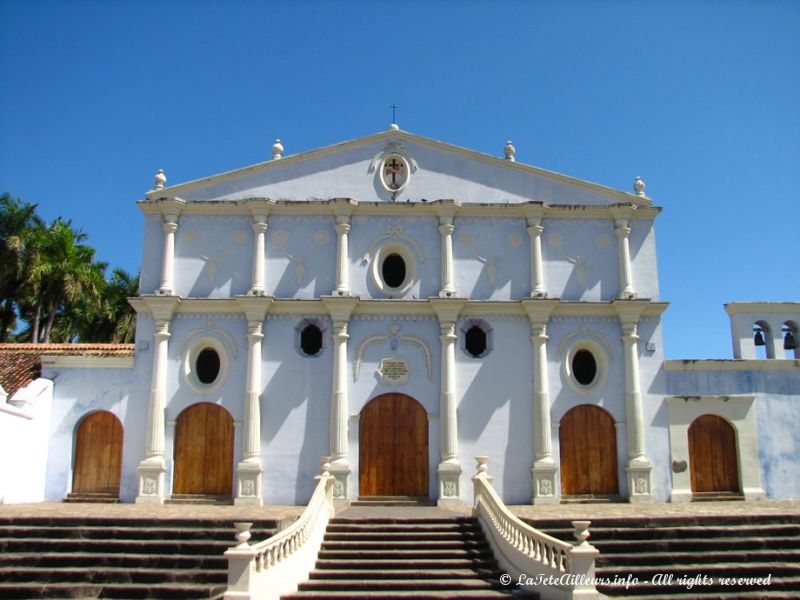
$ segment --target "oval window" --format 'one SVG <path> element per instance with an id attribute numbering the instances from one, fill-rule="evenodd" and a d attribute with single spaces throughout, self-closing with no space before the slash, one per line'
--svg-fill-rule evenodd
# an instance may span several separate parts
<path id="1" fill-rule="evenodd" d="M 220 358 L 216 350 L 212 348 L 204 348 L 198 355 L 195 364 L 197 378 L 202 384 L 209 385 L 213 383 L 217 378 L 220 372 L 221 366 Z"/>
<path id="2" fill-rule="evenodd" d="M 479 326 L 475 325 L 468 329 L 465 335 L 465 348 L 470 355 L 474 357 L 480 357 L 486 352 L 487 346 L 487 336 L 485 331 Z"/>
<path id="3" fill-rule="evenodd" d="M 300 332 L 300 345 L 303 353 L 310 356 L 315 356 L 321 351 L 323 341 L 321 329 L 317 325 L 309 324 Z"/>
<path id="4" fill-rule="evenodd" d="M 578 383 L 585 386 L 591 385 L 594 381 L 597 374 L 597 364 L 594 355 L 589 350 L 581 349 L 574 354 L 571 365 L 573 374 Z"/>
<path id="5" fill-rule="evenodd" d="M 387 286 L 393 288 L 398 288 L 405 282 L 406 276 L 406 266 L 404 258 L 396 253 L 390 253 L 383 261 L 381 268 L 381 274 L 384 281 Z"/>

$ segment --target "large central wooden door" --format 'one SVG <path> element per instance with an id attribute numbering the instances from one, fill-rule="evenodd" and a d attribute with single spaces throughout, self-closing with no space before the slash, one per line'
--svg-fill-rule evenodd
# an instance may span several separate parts
<path id="1" fill-rule="evenodd" d="M 359 496 L 409 496 L 426 497 L 428 493 L 428 421 L 425 409 L 414 399 L 403 394 L 385 394 L 370 401 L 362 410 L 359 422 Z"/>
<path id="2" fill-rule="evenodd" d="M 198 403 L 187 408 L 178 416 L 175 436 L 173 494 L 196 494 L 220 496 L 231 496 L 232 490 L 234 425 L 233 419 L 225 409 L 217 405 L 209 403 Z"/>
<path id="3" fill-rule="evenodd" d="M 708 413 L 694 420 L 688 430 L 689 454 L 692 492 L 697 493 L 720 492 L 740 492 L 739 482 L 736 437 L 733 427 L 722 417 Z"/>
<path id="4" fill-rule="evenodd" d="M 73 473 L 72 494 L 106 494 L 119 496 L 123 434 L 123 428 L 118 418 L 110 412 L 100 411 L 90 414 L 81 420 L 77 430 Z"/>
<path id="5" fill-rule="evenodd" d="M 561 420 L 559 428 L 560 456 L 562 495 L 587 495 L 606 496 L 618 494 L 616 430 L 613 418 L 609 413 L 600 407 L 589 405 L 580 405 L 567 412 Z"/>

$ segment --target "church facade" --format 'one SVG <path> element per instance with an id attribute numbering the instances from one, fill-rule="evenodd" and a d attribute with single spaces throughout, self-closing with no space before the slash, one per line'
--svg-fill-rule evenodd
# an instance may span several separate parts
<path id="1" fill-rule="evenodd" d="M 135 350 L 130 358 L 53 357 L 43 361 L 42 378 L 54 380 L 45 497 L 56 501 L 70 494 L 112 494 L 124 501 L 159 503 L 174 497 L 231 497 L 236 504 L 305 504 L 312 491 L 321 456 L 328 456 L 338 503 L 371 496 L 425 497 L 443 505 L 470 502 L 475 455 L 490 456 L 495 487 L 507 504 L 556 503 L 569 498 L 612 498 L 631 502 L 682 501 L 708 494 L 755 498 L 800 496 L 797 418 L 800 413 L 800 366 L 796 348 L 800 303 L 729 304 L 736 359 L 727 361 L 664 361 L 660 318 L 669 305 L 660 298 L 654 223 L 660 212 L 637 177 L 631 194 L 518 163 L 510 141 L 501 157 L 489 156 L 405 132 L 393 125 L 385 132 L 287 157 L 277 141 L 270 162 L 170 187 L 161 171 L 140 207 L 145 216 L 140 296 L 130 300 L 138 315 Z M 768 351 L 765 360 L 755 359 L 753 325 Z"/>

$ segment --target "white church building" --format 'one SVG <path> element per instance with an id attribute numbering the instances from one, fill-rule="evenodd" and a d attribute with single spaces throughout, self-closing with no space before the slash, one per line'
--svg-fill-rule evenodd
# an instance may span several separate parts
<path id="1" fill-rule="evenodd" d="M 37 401 L 49 403 L 42 497 L 48 500 L 107 496 L 141 504 L 202 497 L 244 504 L 306 504 L 323 456 L 329 456 L 336 500 L 342 505 L 360 497 L 402 496 L 428 499 L 444 506 L 471 502 L 475 455 L 490 456 L 495 488 L 507 504 L 548 504 L 573 499 L 663 502 L 713 497 L 800 498 L 800 356 L 797 349 L 800 303 L 729 303 L 734 355 L 730 360 L 664 360 L 661 317 L 669 304 L 660 297 L 654 226 L 660 211 L 638 177 L 630 193 L 518 163 L 510 141 L 499 158 L 412 134 L 392 126 L 384 132 L 286 157 L 276 141 L 272 161 L 169 187 L 162 171 L 139 207 L 145 216 L 140 295 L 130 300 L 138 315 L 136 341 L 127 356 L 44 356 L 40 378 L 54 382 Z M 0 426 L 12 427 L 9 414 L 0 404 Z M 765 358 L 756 358 L 756 344 L 765 348 Z"/>

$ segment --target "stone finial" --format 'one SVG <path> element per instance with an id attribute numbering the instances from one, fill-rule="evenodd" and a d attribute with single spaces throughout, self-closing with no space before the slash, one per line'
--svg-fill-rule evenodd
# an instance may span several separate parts
<path id="1" fill-rule="evenodd" d="M 633 187 L 636 195 L 638 196 L 645 197 L 646 195 L 645 191 L 646 185 L 644 181 L 638 175 L 635 179 Z"/>
<path id="2" fill-rule="evenodd" d="M 489 456 L 485 455 L 477 456 L 475 458 L 477 465 L 477 471 L 480 475 L 480 473 L 487 473 L 488 467 Z"/>
<path id="3" fill-rule="evenodd" d="M 284 152 L 284 148 L 282 144 L 280 139 L 276 139 L 272 147 L 273 156 L 273 160 L 276 160 L 282 158 L 282 153 Z"/>
<path id="4" fill-rule="evenodd" d="M 163 189 L 167 180 L 163 169 L 158 169 L 157 173 L 154 178 L 155 185 L 155 189 Z"/>
<path id="5" fill-rule="evenodd" d="M 506 142 L 504 149 L 505 160 L 513 162 L 515 161 L 515 156 L 516 150 L 511 140 Z"/>
<path id="6" fill-rule="evenodd" d="M 236 531 L 235 538 L 238 543 L 237 548 L 245 548 L 249 547 L 248 541 L 251 536 L 250 530 L 253 524 L 252 522 L 234 522 L 234 526 Z"/>
<path id="7" fill-rule="evenodd" d="M 588 529 L 591 521 L 576 520 L 571 522 L 574 528 L 573 534 L 577 541 L 577 546 L 583 546 L 588 545 L 587 539 L 591 536 Z"/>
<path id="8" fill-rule="evenodd" d="M 394 131 L 396 131 L 400 129 L 398 124 L 394 123 L 393 123 L 389 125 L 389 130 Z"/>

